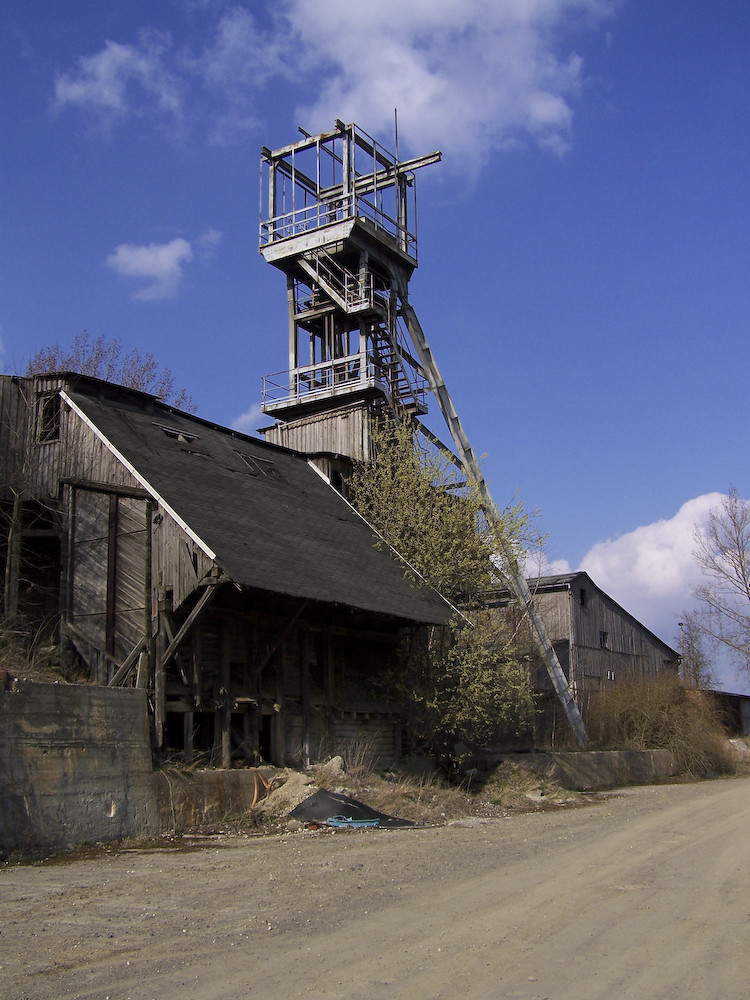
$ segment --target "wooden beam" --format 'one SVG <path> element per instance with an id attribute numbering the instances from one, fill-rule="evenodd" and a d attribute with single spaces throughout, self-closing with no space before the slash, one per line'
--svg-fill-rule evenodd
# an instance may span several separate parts
<path id="1" fill-rule="evenodd" d="M 73 487 L 77 489 L 136 499 L 150 500 L 151 496 L 146 490 L 138 488 L 121 486 L 97 481 L 93 481 L 69 477 L 60 480 L 61 484 Z"/>
<path id="2" fill-rule="evenodd" d="M 106 651 L 110 656 L 114 656 L 115 650 L 116 616 L 118 528 L 118 496 L 110 493 L 109 501 L 106 597 L 106 628 L 105 635 Z"/>
<path id="3" fill-rule="evenodd" d="M 307 768 L 310 764 L 310 713 L 311 709 L 310 690 L 310 660 L 311 652 L 310 636 L 308 630 L 303 630 L 299 636 L 298 649 L 300 672 L 302 714 L 302 743 L 303 767 Z"/>
<path id="4" fill-rule="evenodd" d="M 136 687 L 139 689 L 147 689 L 150 672 L 149 668 L 151 660 L 147 652 L 142 652 L 138 660 L 136 680 Z"/>
<path id="5" fill-rule="evenodd" d="M 304 599 L 292 617 L 288 622 L 274 644 L 267 653 L 263 660 L 256 669 L 256 674 L 259 675 L 271 659 L 290 631 L 306 607 L 309 602 Z"/>
<path id="6" fill-rule="evenodd" d="M 231 696 L 230 692 L 231 682 L 230 670 L 231 650 L 231 631 L 226 621 L 221 622 L 219 673 L 219 695 L 222 702 L 218 712 L 219 720 L 221 751 L 221 768 L 231 768 Z"/>
<path id="7" fill-rule="evenodd" d="M 193 764 L 194 748 L 194 713 L 191 711 L 186 711 L 183 717 L 183 753 L 185 764 Z"/>
<path id="8" fill-rule="evenodd" d="M 187 618 L 165 650 L 160 665 L 165 668 L 183 641 L 189 634 L 203 611 L 208 604 L 213 599 L 218 588 L 214 583 L 206 588 Z"/>
<path id="9" fill-rule="evenodd" d="M 141 653 L 146 649 L 147 645 L 146 636 L 140 638 L 122 664 L 109 681 L 108 686 L 116 686 L 125 679 L 131 669 L 139 658 Z"/>

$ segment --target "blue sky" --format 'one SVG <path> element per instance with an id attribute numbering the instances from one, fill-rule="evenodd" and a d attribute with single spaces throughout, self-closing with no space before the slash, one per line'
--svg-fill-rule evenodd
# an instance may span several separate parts
<path id="1" fill-rule="evenodd" d="M 553 569 L 588 568 L 597 583 L 671 643 L 694 580 L 692 530 L 731 485 L 750 497 L 746 452 L 750 235 L 748 193 L 750 170 L 750 6 L 742 0 L 389 0 L 278 0 L 274 2 L 10 0 L 0 12 L 1 75 L 0 335 L 4 370 L 19 371 L 36 348 L 88 330 L 155 354 L 191 393 L 203 417 L 249 429 L 257 428 L 261 378 L 286 364 L 286 298 L 283 278 L 257 252 L 259 148 L 276 147 L 344 118 L 392 145 L 394 107 L 398 107 L 401 156 L 441 149 L 445 159 L 418 176 L 420 261 L 410 295 L 475 449 L 486 455 L 485 470 L 499 505 L 519 497 L 540 510 Z"/>

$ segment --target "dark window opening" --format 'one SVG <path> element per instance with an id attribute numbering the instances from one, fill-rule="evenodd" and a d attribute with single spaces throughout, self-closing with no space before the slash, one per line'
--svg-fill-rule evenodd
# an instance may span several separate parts
<path id="1" fill-rule="evenodd" d="M 273 716 L 269 714 L 263 714 L 261 718 L 261 725 L 259 735 L 259 750 L 260 756 L 263 761 L 271 761 L 271 756 L 272 734 Z"/>
<path id="2" fill-rule="evenodd" d="M 608 649 L 608 632 L 604 631 L 600 631 L 600 648 L 604 649 Z"/>
<path id="3" fill-rule="evenodd" d="M 198 439 L 198 435 L 173 426 L 154 422 L 153 425 L 159 429 L 169 438 L 176 440 L 181 443 L 186 444 L 191 444 Z"/>
<path id="4" fill-rule="evenodd" d="M 36 431 L 36 440 L 41 443 L 58 440 L 60 435 L 60 428 L 61 400 L 58 393 L 42 394 L 37 398 Z"/>
<path id="5" fill-rule="evenodd" d="M 585 588 L 581 588 L 580 593 L 580 603 L 581 607 L 585 607 L 587 600 L 587 592 Z"/>

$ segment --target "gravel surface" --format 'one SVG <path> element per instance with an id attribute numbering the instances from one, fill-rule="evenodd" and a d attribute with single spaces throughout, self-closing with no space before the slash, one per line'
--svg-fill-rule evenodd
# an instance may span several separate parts
<path id="1" fill-rule="evenodd" d="M 489 819 L 471 819 L 429 829 L 298 832 L 264 838 L 222 836 L 192 839 L 175 848 L 139 849 L 32 865 L 6 865 L 0 868 L 0 989 L 1 1000 L 226 1000 L 258 998 L 504 998 L 600 1000 L 718 998 L 747 996 L 747 935 L 750 924 L 750 779 L 737 779 L 633 789 L 582 808 Z"/>

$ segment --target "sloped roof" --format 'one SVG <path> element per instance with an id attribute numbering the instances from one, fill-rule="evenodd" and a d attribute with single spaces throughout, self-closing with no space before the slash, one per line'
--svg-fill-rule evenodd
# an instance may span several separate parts
<path id="1" fill-rule="evenodd" d="M 595 589 L 623 615 L 671 654 L 673 659 L 679 658 L 678 652 L 671 647 L 597 585 L 586 571 L 580 570 L 568 573 L 534 577 L 529 577 L 527 581 L 532 595 L 538 593 L 547 593 L 571 588 L 574 582 L 584 580 Z M 510 595 L 507 590 L 497 590 L 495 595 Z"/>
<path id="2" fill-rule="evenodd" d="M 402 565 L 385 549 L 377 547 L 377 535 L 301 455 L 193 417 L 138 394 L 100 392 L 101 382 L 86 393 L 83 379 L 64 394 L 109 447 L 128 465 L 145 488 L 172 510 L 233 581 L 243 586 L 376 612 L 415 622 L 442 623 L 450 618 L 453 609 L 438 593 L 405 578 Z"/>

